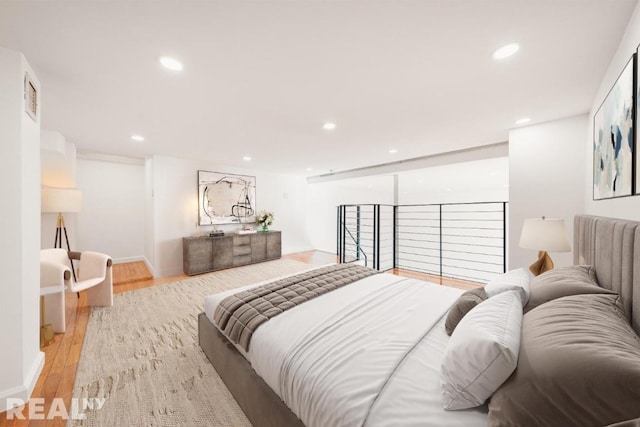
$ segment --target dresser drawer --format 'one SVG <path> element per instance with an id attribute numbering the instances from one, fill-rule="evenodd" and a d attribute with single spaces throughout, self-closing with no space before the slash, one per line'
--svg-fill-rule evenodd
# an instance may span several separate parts
<path id="1" fill-rule="evenodd" d="M 251 255 L 241 255 L 239 256 L 234 256 L 233 261 L 233 265 L 235 266 L 239 266 L 246 265 L 251 263 Z"/>
<path id="2" fill-rule="evenodd" d="M 234 257 L 247 255 L 251 255 L 252 251 L 251 245 L 239 245 L 233 247 L 233 255 Z"/>
<path id="3" fill-rule="evenodd" d="M 237 236 L 233 236 L 233 242 L 234 246 L 249 245 L 250 245 L 251 239 L 250 241 L 251 237 L 250 235 L 235 235 Z"/>

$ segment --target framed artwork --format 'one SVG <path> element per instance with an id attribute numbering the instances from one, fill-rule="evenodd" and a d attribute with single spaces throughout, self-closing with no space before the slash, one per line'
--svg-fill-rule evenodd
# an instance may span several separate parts
<path id="1" fill-rule="evenodd" d="M 635 82 L 634 86 L 635 90 L 635 109 L 634 113 L 635 137 L 635 144 L 636 142 L 635 152 L 634 177 L 635 183 L 634 194 L 640 194 L 640 173 L 637 171 L 640 166 L 640 158 L 638 145 L 638 141 L 640 141 L 640 127 L 637 123 L 638 118 L 638 114 L 640 110 L 640 64 L 637 63 L 640 59 L 640 46 L 638 46 L 635 58 Z"/>
<path id="2" fill-rule="evenodd" d="M 25 73 L 24 84 L 25 111 L 33 121 L 37 122 L 38 106 L 38 91 L 34 83 L 31 79 L 28 73 Z"/>
<path id="3" fill-rule="evenodd" d="M 627 64 L 602 104 L 594 116 L 593 174 L 593 199 L 598 200 L 632 195 L 634 183 L 634 139 L 635 135 L 634 126 L 634 55 Z"/>
<path id="4" fill-rule="evenodd" d="M 212 172 L 199 170 L 198 175 L 199 225 L 206 225 L 229 224 L 235 223 L 242 224 L 255 222 L 256 184 L 256 177 L 224 173 Z"/>

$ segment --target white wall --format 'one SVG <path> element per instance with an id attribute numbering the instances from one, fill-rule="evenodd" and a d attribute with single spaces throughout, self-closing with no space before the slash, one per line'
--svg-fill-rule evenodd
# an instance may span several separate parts
<path id="1" fill-rule="evenodd" d="M 459 203 L 496 201 L 508 201 L 509 193 L 509 163 L 508 156 L 500 157 L 446 165 L 399 173 L 398 204 L 426 204 Z"/>
<path id="2" fill-rule="evenodd" d="M 154 268 L 155 260 L 155 242 L 154 229 L 155 219 L 153 178 L 153 158 L 149 158 L 145 160 L 145 184 L 144 207 L 144 232 L 145 236 L 144 247 L 144 257 L 151 273 L 155 276 Z"/>
<path id="3" fill-rule="evenodd" d="M 433 236 L 413 235 L 407 230 L 414 230 L 411 226 L 424 226 L 423 232 L 432 232 L 440 224 L 433 214 L 408 214 L 412 211 L 423 212 L 436 208 L 414 207 L 400 208 L 399 215 L 397 266 L 440 274 L 439 256 L 443 256 L 442 275 L 485 282 L 504 271 L 502 245 L 503 231 L 502 212 L 479 213 L 484 210 L 493 211 L 502 210 L 502 205 L 466 205 L 472 202 L 506 202 L 509 197 L 509 160 L 506 156 L 434 167 L 399 173 L 399 205 L 465 203 L 461 206 L 443 207 L 443 244 L 441 253 L 439 244 Z M 460 210 L 472 212 L 468 214 L 459 214 Z M 448 221 L 454 217 L 458 221 Z M 456 235 L 466 236 L 461 238 Z"/>
<path id="4" fill-rule="evenodd" d="M 512 130 L 509 134 L 509 211 L 510 211 L 508 264 L 511 269 L 530 265 L 537 257 L 537 252 L 518 248 L 522 226 L 525 218 L 546 216 L 552 218 L 565 218 L 571 242 L 573 237 L 573 216 L 584 211 L 585 189 L 584 165 L 586 154 L 585 139 L 589 130 L 587 114 L 541 124 Z M 557 267 L 573 264 L 571 253 L 550 253 Z"/>
<path id="5" fill-rule="evenodd" d="M 640 3 L 635 9 L 629 22 L 625 33 L 605 75 L 593 103 L 590 113 L 589 131 L 585 141 L 586 155 L 584 167 L 585 179 L 585 212 L 592 215 L 597 215 L 634 220 L 640 220 L 640 196 L 626 197 L 595 201 L 593 199 L 593 147 L 593 117 L 609 91 L 640 43 Z M 636 142 L 636 150 L 640 150 L 640 143 Z"/>
<path id="6" fill-rule="evenodd" d="M 336 252 L 337 227 L 336 206 L 343 204 L 386 204 L 393 205 L 396 196 L 399 204 L 462 203 L 476 201 L 508 201 L 508 161 L 507 157 L 493 158 L 453 164 L 448 164 L 415 170 L 397 172 L 398 182 L 397 193 L 394 197 L 394 174 L 385 174 L 308 184 L 307 230 L 312 246 L 316 249 L 332 253 Z"/>
<path id="7" fill-rule="evenodd" d="M 154 237 L 154 274 L 161 277 L 178 274 L 183 271 L 182 258 L 182 237 L 208 233 L 211 227 L 197 227 L 197 170 L 217 171 L 256 176 L 256 210 L 268 209 L 275 213 L 276 219 L 271 229 L 282 231 L 282 252 L 289 253 L 313 249 L 307 240 L 305 227 L 306 185 L 304 177 L 276 174 L 213 164 L 209 162 L 188 160 L 162 156 L 154 156 L 152 160 Z M 220 226 L 220 228 L 227 231 L 238 229 L 239 225 Z"/>
<path id="8" fill-rule="evenodd" d="M 3 207 L 0 220 L 0 233 L 5 243 L 1 249 L 0 262 L 2 284 L 0 288 L 0 341 L 4 349 L 0 352 L 0 411 L 6 410 L 6 399 L 10 397 L 25 399 L 29 397 L 42 368 L 45 355 L 39 351 L 39 283 L 40 209 L 40 113 L 36 123 L 26 114 L 23 93 L 25 72 L 29 73 L 42 95 L 42 90 L 35 74 L 21 54 L 0 47 L 0 131 L 0 156 L 2 163 L 0 170 L 0 186 L 3 199 Z"/>
<path id="9" fill-rule="evenodd" d="M 336 254 L 337 236 L 337 206 L 343 204 L 394 204 L 394 179 L 392 175 L 380 175 L 374 176 L 308 184 L 308 195 L 306 213 L 307 229 L 312 248 Z"/>
<path id="10" fill-rule="evenodd" d="M 74 144 L 67 141 L 65 137 L 58 132 L 49 130 L 42 130 L 40 143 L 41 151 L 41 175 L 42 185 L 61 188 L 74 188 L 76 181 L 76 148 Z"/>
<path id="11" fill-rule="evenodd" d="M 508 155 L 508 144 L 504 142 L 480 146 L 472 148 L 446 152 L 417 158 L 393 162 L 367 167 L 340 172 L 333 172 L 329 174 L 309 177 L 308 183 L 316 183 L 379 175 L 397 174 L 402 172 L 435 167 L 446 165 L 452 165 L 486 159 L 491 159 L 499 157 L 504 157 Z"/>
<path id="12" fill-rule="evenodd" d="M 77 159 L 77 187 L 83 193 L 83 207 L 81 212 L 77 214 L 76 246 L 71 249 L 79 251 L 90 250 L 107 254 L 116 262 L 124 262 L 143 259 L 145 251 L 145 168 L 143 160 L 123 162 L 92 160 L 82 158 Z"/>
<path id="13" fill-rule="evenodd" d="M 64 136 L 55 131 L 43 130 L 40 137 L 41 175 L 41 186 L 64 188 L 76 188 L 76 149 L 75 144 L 68 142 Z M 56 228 L 57 213 L 41 213 L 41 248 L 52 248 L 54 244 Z M 77 213 L 64 213 L 65 224 L 71 250 L 77 250 Z M 63 240 L 63 245 L 66 249 L 66 244 Z"/>

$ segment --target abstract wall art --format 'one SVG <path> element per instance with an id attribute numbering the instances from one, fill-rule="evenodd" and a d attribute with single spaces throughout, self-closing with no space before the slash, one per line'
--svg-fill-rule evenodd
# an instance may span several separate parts
<path id="1" fill-rule="evenodd" d="M 256 184 L 256 178 L 252 176 L 213 172 L 198 170 L 199 225 L 229 224 L 234 223 L 242 224 L 255 222 Z"/>
<path id="2" fill-rule="evenodd" d="M 634 167 L 635 181 L 635 194 L 640 194 L 640 174 L 637 169 L 640 168 L 640 149 L 638 146 L 640 139 L 640 126 L 638 126 L 637 122 L 640 111 L 640 64 L 637 63 L 640 61 L 640 47 L 639 45 L 635 57 L 635 106 L 634 126 L 635 136 L 635 163 Z"/>
<path id="3" fill-rule="evenodd" d="M 625 67 L 615 84 L 594 116 L 593 175 L 593 199 L 596 200 L 633 195 L 634 158 L 634 139 L 635 135 L 634 126 L 634 58 L 632 57 Z"/>

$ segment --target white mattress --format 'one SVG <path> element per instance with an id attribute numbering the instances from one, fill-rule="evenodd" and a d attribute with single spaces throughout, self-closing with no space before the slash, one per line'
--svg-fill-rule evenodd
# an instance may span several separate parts
<path id="1" fill-rule="evenodd" d="M 440 387 L 440 364 L 448 339 L 443 326 L 445 313 L 462 291 L 413 279 L 384 274 L 372 276 L 314 299 L 274 317 L 256 330 L 247 353 L 238 348 L 250 362 L 254 369 L 308 427 L 365 425 L 370 426 L 486 426 L 486 407 L 461 411 L 445 411 L 442 407 Z M 217 304 L 236 290 L 205 297 L 205 313 L 211 321 Z"/>

